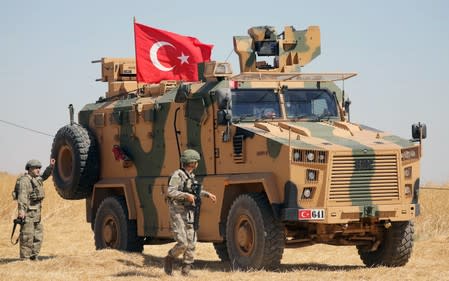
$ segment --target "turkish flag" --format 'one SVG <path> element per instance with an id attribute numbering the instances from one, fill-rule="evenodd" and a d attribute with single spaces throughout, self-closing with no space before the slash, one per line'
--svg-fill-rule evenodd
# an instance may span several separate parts
<path id="1" fill-rule="evenodd" d="M 299 220 L 306 219 L 311 219 L 312 216 L 311 211 L 310 209 L 299 209 L 298 212 L 298 218 Z"/>
<path id="2" fill-rule="evenodd" d="M 210 61 L 210 58 L 213 45 L 203 44 L 197 38 L 176 34 L 168 31 L 157 29 L 140 24 L 134 22 L 134 28 L 136 56 L 137 81 L 147 83 L 158 83 L 163 80 L 173 80 L 198 81 L 198 77 L 197 64 L 201 62 Z"/>

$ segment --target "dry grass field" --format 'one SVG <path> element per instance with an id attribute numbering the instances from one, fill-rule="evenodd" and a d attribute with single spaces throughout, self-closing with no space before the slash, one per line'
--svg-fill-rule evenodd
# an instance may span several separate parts
<path id="1" fill-rule="evenodd" d="M 212 246 L 206 243 L 199 243 L 197 249 L 197 260 L 191 277 L 182 277 L 177 270 L 172 278 L 165 275 L 162 268 L 163 258 L 172 244 L 160 246 L 145 246 L 143 254 L 130 254 L 112 250 L 95 251 L 93 236 L 90 225 L 85 222 L 85 213 L 84 200 L 76 201 L 67 201 L 60 198 L 55 192 L 51 178 L 46 183 L 46 197 L 43 210 L 44 240 L 40 261 L 19 261 L 18 256 L 18 245 L 14 246 L 9 242 L 12 228 L 12 220 L 16 215 L 16 202 L 12 201 L 11 193 L 16 177 L 0 172 L 0 280 L 114 280 L 210 280 L 333 280 L 449 280 L 449 215 L 446 207 L 449 201 L 449 191 L 432 189 L 422 190 L 420 195 L 422 215 L 415 221 L 416 233 L 414 250 L 409 264 L 400 268 L 367 268 L 363 266 L 354 247 L 340 247 L 319 245 L 298 249 L 285 249 L 280 270 L 274 272 L 260 271 L 244 272 L 232 271 L 228 264 L 220 262 Z"/>

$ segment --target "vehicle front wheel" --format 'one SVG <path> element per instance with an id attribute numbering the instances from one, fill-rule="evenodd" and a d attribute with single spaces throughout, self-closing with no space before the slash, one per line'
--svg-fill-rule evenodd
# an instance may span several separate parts
<path id="1" fill-rule="evenodd" d="M 128 220 L 128 212 L 125 201 L 123 197 L 108 197 L 103 200 L 98 209 L 95 219 L 94 228 L 95 244 L 97 250 L 107 248 L 111 248 L 124 251 L 135 252 L 143 252 L 143 239 L 137 236 L 137 225 L 135 220 Z"/>
<path id="2" fill-rule="evenodd" d="M 227 220 L 226 230 L 227 248 L 230 261 L 233 268 L 246 270 L 251 269 L 274 269 L 279 267 L 285 245 L 285 239 L 284 230 L 282 224 L 274 218 L 270 205 L 265 195 L 260 193 L 251 193 L 241 195 L 235 200 L 230 209 Z"/>
<path id="3" fill-rule="evenodd" d="M 385 230 L 383 240 L 377 249 L 373 251 L 368 251 L 364 248 L 358 246 L 358 252 L 364 264 L 369 267 L 385 266 L 390 267 L 396 267 L 403 266 L 407 263 L 411 256 L 413 245 L 414 224 L 410 221 L 405 222 L 393 222 L 391 227 Z"/>

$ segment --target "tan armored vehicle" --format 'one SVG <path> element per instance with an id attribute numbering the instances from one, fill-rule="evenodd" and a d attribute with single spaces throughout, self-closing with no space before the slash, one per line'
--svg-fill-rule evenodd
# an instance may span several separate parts
<path id="1" fill-rule="evenodd" d="M 425 124 L 412 125 L 413 140 L 408 140 L 362 125 L 349 122 L 349 100 L 337 85 L 356 74 L 352 73 L 302 73 L 301 68 L 320 54 L 320 30 L 314 26 L 299 31 L 288 25 L 279 36 L 272 26 L 250 28 L 247 36 L 234 36 L 234 48 L 239 57 L 241 74 L 233 75 L 229 64 L 216 62 L 203 63 L 199 67 L 201 82 L 163 81 L 158 84 L 137 84 L 134 59 L 102 58 L 102 81 L 109 83 L 106 95 L 94 103 L 88 104 L 79 112 L 77 124 L 71 117 L 71 122 L 56 133 L 51 156 L 57 159 L 53 175 L 57 191 L 64 199 L 86 199 L 86 220 L 92 224 L 97 249 L 109 248 L 141 252 L 144 245 L 172 242 L 166 196 L 168 178 L 174 170 L 180 167 L 180 153 L 187 148 L 195 149 L 202 155 L 196 174 L 207 190 L 217 195 L 217 203 L 202 202 L 198 241 L 212 242 L 219 257 L 238 268 L 274 268 L 279 265 L 285 247 L 299 248 L 317 243 L 356 246 L 363 262 L 368 266 L 402 266 L 410 259 L 413 242 L 413 218 L 420 213 L 418 200 L 420 171 L 421 141 L 426 135 Z"/>

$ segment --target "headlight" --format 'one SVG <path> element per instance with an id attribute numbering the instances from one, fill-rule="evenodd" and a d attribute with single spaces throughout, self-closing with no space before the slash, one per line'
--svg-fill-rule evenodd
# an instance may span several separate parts
<path id="1" fill-rule="evenodd" d="M 317 180 L 317 176 L 318 172 L 317 170 L 313 170 L 307 169 L 306 171 L 306 175 L 307 181 L 315 181 Z"/>
<path id="2" fill-rule="evenodd" d="M 313 191 L 311 187 L 306 187 L 308 188 L 304 188 L 302 194 L 301 199 L 311 199 Z"/>
<path id="3" fill-rule="evenodd" d="M 318 159 L 320 163 L 325 163 L 326 161 L 326 153 L 324 151 L 320 151 L 318 155 L 319 155 L 318 158 Z"/>
<path id="4" fill-rule="evenodd" d="M 293 148 L 291 154 L 292 162 L 297 163 L 299 162 L 304 163 L 309 163 L 326 164 L 328 160 L 328 153 L 327 151 L 315 150 L 304 150 L 296 148 Z"/>
<path id="5" fill-rule="evenodd" d="M 412 148 L 402 149 L 401 152 L 401 160 L 404 161 L 418 159 L 419 155 L 418 151 L 418 147 L 414 147 Z"/>
<path id="6" fill-rule="evenodd" d="M 294 161 L 298 162 L 299 161 L 301 160 L 301 153 L 299 151 L 295 151 L 293 154 L 293 157 Z"/>
<path id="7" fill-rule="evenodd" d="M 315 159 L 315 154 L 312 152 L 308 152 L 307 155 L 307 159 L 310 163 L 311 162 Z"/>
<path id="8" fill-rule="evenodd" d="M 411 185 L 405 185 L 405 187 L 404 192 L 406 196 L 410 196 L 411 194 L 411 188 L 412 190 Z"/>
<path id="9" fill-rule="evenodd" d="M 411 178 L 412 176 L 412 167 L 407 167 L 405 168 L 404 169 L 404 177 L 407 178 Z"/>

